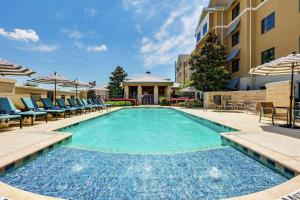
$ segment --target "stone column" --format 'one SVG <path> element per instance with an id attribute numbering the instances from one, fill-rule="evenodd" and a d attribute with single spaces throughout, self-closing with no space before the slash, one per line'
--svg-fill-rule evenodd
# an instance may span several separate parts
<path id="1" fill-rule="evenodd" d="M 170 98 L 171 96 L 171 91 L 172 87 L 171 86 L 167 86 L 167 90 L 166 88 L 167 92 L 166 96 L 167 94 L 167 98 Z"/>
<path id="2" fill-rule="evenodd" d="M 156 84 L 154 87 L 154 104 L 158 104 L 159 100 L 158 102 L 159 98 L 158 94 L 159 96 L 158 91 L 158 87 Z"/>
<path id="3" fill-rule="evenodd" d="M 139 104 L 143 103 L 142 102 L 142 86 L 140 85 L 138 85 L 137 94 Z"/>
<path id="4" fill-rule="evenodd" d="M 129 98 L 129 86 L 125 85 L 124 88 L 124 98 Z"/>

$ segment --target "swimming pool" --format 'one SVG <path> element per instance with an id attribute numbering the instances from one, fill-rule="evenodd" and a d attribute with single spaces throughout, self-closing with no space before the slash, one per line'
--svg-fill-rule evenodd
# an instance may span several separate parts
<path id="1" fill-rule="evenodd" d="M 69 199 L 204 199 L 219 199 L 242 195 L 260 191 L 284 182 L 288 179 L 229 146 L 222 146 L 219 133 L 234 130 L 203 119 L 196 118 L 172 109 L 146 108 L 126 109 L 63 129 L 61 131 L 72 131 L 74 135 L 72 141 L 49 152 L 28 163 L 1 176 L 0 180 L 21 189 L 45 195 Z M 176 149 L 176 144 L 181 149 Z M 139 137 L 139 133 L 144 137 Z M 130 138 L 126 140 L 126 135 Z"/>
<path id="2" fill-rule="evenodd" d="M 113 113 L 109 116 L 100 117 L 80 124 L 62 129 L 60 131 L 70 132 L 74 133 L 72 140 L 67 146 L 77 148 L 96 150 L 103 152 L 112 152 L 142 154 L 156 154 L 177 153 L 188 152 L 217 147 L 222 145 L 219 133 L 224 132 L 236 131 L 230 128 L 213 123 L 207 120 L 194 117 L 188 114 L 182 113 L 174 109 L 158 108 L 136 108 L 134 109 L 123 109 Z"/>

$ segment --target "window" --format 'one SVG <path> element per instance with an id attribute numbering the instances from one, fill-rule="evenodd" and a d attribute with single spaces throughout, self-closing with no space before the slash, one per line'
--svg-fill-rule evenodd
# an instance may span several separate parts
<path id="1" fill-rule="evenodd" d="M 261 32 L 262 34 L 267 32 L 275 27 L 275 12 L 272 13 L 262 20 L 261 25 Z"/>
<path id="2" fill-rule="evenodd" d="M 240 32 L 239 31 L 237 32 L 236 33 L 232 35 L 232 47 L 238 44 L 239 44 L 240 40 Z"/>
<path id="3" fill-rule="evenodd" d="M 240 4 L 238 3 L 232 10 L 232 20 L 234 20 L 240 13 Z"/>
<path id="4" fill-rule="evenodd" d="M 204 36 L 207 32 L 207 22 L 203 27 L 203 34 Z"/>
<path id="5" fill-rule="evenodd" d="M 275 48 L 270 48 L 272 49 L 269 49 L 265 51 L 262 52 L 261 57 L 261 64 L 263 64 L 269 62 L 273 60 L 275 60 Z"/>
<path id="6" fill-rule="evenodd" d="M 232 73 L 234 73 L 238 71 L 239 71 L 240 67 L 240 59 L 235 59 L 237 60 L 232 61 Z"/>
<path id="7" fill-rule="evenodd" d="M 201 38 L 201 32 L 199 32 L 196 37 L 197 42 L 199 42 Z"/>

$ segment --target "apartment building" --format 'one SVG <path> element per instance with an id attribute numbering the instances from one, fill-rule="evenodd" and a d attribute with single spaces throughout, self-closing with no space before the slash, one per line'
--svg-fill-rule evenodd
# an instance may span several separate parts
<path id="1" fill-rule="evenodd" d="M 179 57 L 178 58 L 176 64 L 176 81 L 174 82 L 180 83 L 182 85 L 188 84 L 190 82 L 190 78 L 191 72 L 190 65 L 188 64 L 190 57 L 190 55 L 188 54 L 181 54 L 177 56 Z"/>
<path id="2" fill-rule="evenodd" d="M 228 64 L 227 68 L 231 73 L 232 79 L 228 85 L 228 88 L 233 90 L 238 89 L 242 90 L 255 89 L 260 89 L 264 87 L 266 83 L 280 81 L 289 80 L 289 75 L 275 76 L 251 76 L 248 74 L 251 68 L 281 57 L 286 56 L 295 51 L 299 53 L 300 49 L 300 0 L 210 0 L 208 7 L 203 9 L 195 33 L 196 41 L 196 45 L 195 49 L 200 49 L 204 42 L 208 32 L 211 30 L 215 31 L 220 37 L 222 42 L 225 46 L 228 54 L 227 58 Z M 300 77 L 298 74 L 295 81 L 300 82 Z"/>

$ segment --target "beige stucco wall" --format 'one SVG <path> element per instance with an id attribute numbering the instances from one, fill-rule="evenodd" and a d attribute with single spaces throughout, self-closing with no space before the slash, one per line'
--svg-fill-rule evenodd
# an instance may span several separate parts
<path id="1" fill-rule="evenodd" d="M 12 97 L 10 96 L 14 95 L 15 91 L 15 85 L 16 81 L 14 79 L 0 78 L 0 97 Z"/>
<path id="2" fill-rule="evenodd" d="M 290 81 L 286 81 L 282 82 L 279 82 L 266 84 L 266 101 L 271 102 L 273 102 L 275 106 L 282 106 L 287 107 L 289 106 L 290 88 Z"/>
<path id="3" fill-rule="evenodd" d="M 249 76 L 249 71 L 251 67 L 255 67 L 261 64 L 261 53 L 266 50 L 275 47 L 275 58 L 279 58 L 290 54 L 294 51 L 299 52 L 300 23 L 299 0 L 236 0 L 229 9 L 223 12 L 223 17 L 224 21 L 222 23 L 222 11 L 217 11 L 210 13 L 210 30 L 214 30 L 218 35 L 222 36 L 222 33 L 226 33 L 232 20 L 232 9 L 240 2 L 240 8 L 241 20 L 239 28 L 240 34 L 240 43 L 232 47 L 231 34 L 227 36 L 224 35 L 224 44 L 228 53 L 229 53 L 238 48 L 241 49 L 239 56 L 240 60 L 240 70 L 232 74 L 232 78 Z M 275 10 L 275 27 L 269 31 L 263 34 L 261 32 L 261 21 L 266 17 L 273 12 Z M 248 85 L 253 89 L 257 88 L 255 81 L 250 77 L 245 84 L 241 84 L 244 88 Z M 198 49 L 202 47 L 204 39 L 195 47 Z M 212 1 L 211 6 L 213 6 L 221 1 L 216 2 Z M 231 71 L 231 62 L 228 65 L 228 70 Z M 253 9 L 251 13 L 249 9 L 252 3 Z M 224 28 L 221 27 L 223 23 Z M 261 87 L 262 85 L 257 86 Z"/>

